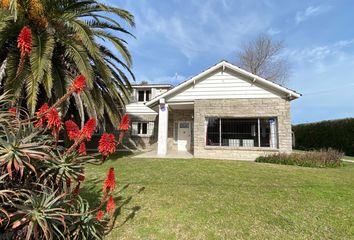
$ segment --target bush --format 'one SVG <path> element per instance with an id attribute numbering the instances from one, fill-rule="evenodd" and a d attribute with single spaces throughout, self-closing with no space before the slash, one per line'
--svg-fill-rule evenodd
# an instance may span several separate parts
<path id="1" fill-rule="evenodd" d="M 312 150 L 326 148 L 331 148 L 336 149 L 343 152 L 347 155 L 354 156 L 354 118 L 349 118 L 347 119 L 343 119 L 328 121 L 324 121 L 315 123 L 303 124 L 297 125 L 292 128 L 295 135 L 295 148 L 301 150 Z"/>
<path id="2" fill-rule="evenodd" d="M 112 134 L 104 133 L 99 142 L 99 153 L 87 154 L 85 144 L 91 138 L 96 126 L 96 120 L 92 118 L 80 129 L 75 122 L 69 120 L 65 122 L 66 133 L 71 141 L 71 146 L 66 148 L 58 144 L 63 125 L 59 115 L 59 106 L 74 93 L 78 94 L 86 86 L 84 76 L 79 76 L 64 96 L 51 106 L 45 103 L 36 113 L 36 117 L 29 117 L 27 112 L 18 107 L 10 107 L 14 102 L 5 94 L 0 96 L 0 227 L 1 239 L 24 239 L 28 240 L 37 239 L 102 239 L 112 228 L 114 222 L 116 206 L 113 197 L 115 185 L 115 175 L 113 167 L 108 170 L 107 177 L 103 184 L 102 197 L 99 206 L 94 208 L 90 207 L 88 202 L 80 197 L 80 187 L 85 178 L 84 169 L 86 164 L 102 164 L 109 155 L 115 152 L 117 142 Z M 125 130 L 128 123 L 128 119 L 126 118 L 123 125 Z"/>
<path id="3" fill-rule="evenodd" d="M 270 163 L 289 165 L 294 165 L 306 167 L 336 167 L 340 166 L 342 161 L 343 153 L 336 150 L 330 149 L 327 150 L 323 149 L 322 150 L 297 153 L 286 154 L 284 153 L 276 154 L 265 156 L 258 157 L 255 162 Z"/>

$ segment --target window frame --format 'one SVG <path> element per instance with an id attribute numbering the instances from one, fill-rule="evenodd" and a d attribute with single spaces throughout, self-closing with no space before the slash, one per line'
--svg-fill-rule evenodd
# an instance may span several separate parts
<path id="1" fill-rule="evenodd" d="M 248 149 L 260 149 L 279 150 L 279 143 L 278 118 L 274 116 L 249 117 L 228 117 L 210 116 L 206 116 L 205 119 L 204 137 L 205 135 L 204 144 L 205 148 L 215 148 Z M 223 135 L 222 128 L 222 119 L 243 120 L 257 120 L 256 130 L 255 128 L 257 140 L 257 146 L 235 146 L 223 145 L 222 136 Z M 264 120 L 268 121 L 273 120 L 275 125 L 272 134 L 271 129 L 268 135 L 275 134 L 275 140 L 272 144 L 270 139 L 269 142 L 269 146 L 261 146 L 261 121 L 265 121 Z M 216 119 L 219 121 L 217 125 L 219 126 L 219 133 L 218 131 L 219 138 L 219 142 L 214 145 L 207 145 L 208 138 L 207 133 L 208 135 L 209 119 Z M 244 139 L 240 138 L 240 140 L 248 140 Z M 275 146 L 271 145 L 275 142 Z M 270 122 L 268 127 L 270 128 Z"/>
<path id="2" fill-rule="evenodd" d="M 142 90 L 137 89 L 136 92 L 137 92 L 136 94 L 136 98 L 137 102 L 146 102 L 152 99 L 152 90 L 150 89 L 140 89 Z M 139 100 L 140 98 L 140 93 L 143 92 L 143 96 L 142 94 L 143 100 Z"/>
<path id="3" fill-rule="evenodd" d="M 150 137 L 154 136 L 155 122 L 153 121 L 133 121 L 132 124 L 132 130 L 131 135 L 134 136 L 146 137 Z M 146 124 L 146 133 L 143 133 L 144 128 L 143 125 L 144 124 Z M 136 134 L 134 131 L 134 124 L 136 124 Z M 139 127 L 140 124 L 140 128 Z M 140 131 L 138 130 L 140 129 Z"/>
<path id="4" fill-rule="evenodd" d="M 145 102 L 145 90 L 137 90 L 137 101 L 140 102 Z M 140 95 L 141 91 L 143 93 L 142 98 L 143 96 L 143 100 L 140 100 Z"/>

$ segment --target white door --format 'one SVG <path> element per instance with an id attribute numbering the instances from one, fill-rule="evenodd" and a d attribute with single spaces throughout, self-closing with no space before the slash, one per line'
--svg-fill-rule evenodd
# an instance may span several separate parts
<path id="1" fill-rule="evenodd" d="M 191 134 L 191 126 L 190 122 L 179 122 L 178 125 L 178 141 L 177 139 L 178 145 L 178 151 L 188 151 L 190 150 Z"/>

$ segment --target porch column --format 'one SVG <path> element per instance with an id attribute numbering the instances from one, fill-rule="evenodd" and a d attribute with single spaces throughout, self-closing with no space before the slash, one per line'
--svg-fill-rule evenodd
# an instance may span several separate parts
<path id="1" fill-rule="evenodd" d="M 168 104 L 165 103 L 165 99 L 163 97 L 161 100 L 160 98 L 159 113 L 159 118 L 158 133 L 158 137 L 157 154 L 160 155 L 166 155 L 167 153 L 168 133 Z"/>

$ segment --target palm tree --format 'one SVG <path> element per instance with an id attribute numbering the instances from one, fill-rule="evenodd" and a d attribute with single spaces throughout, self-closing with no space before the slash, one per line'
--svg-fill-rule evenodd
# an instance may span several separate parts
<path id="1" fill-rule="evenodd" d="M 82 93 L 71 98 L 61 110 L 64 115 L 78 112 L 82 120 L 87 116 L 96 118 L 102 123 L 108 118 L 111 124 L 117 126 L 120 119 L 121 110 L 129 99 L 130 86 L 129 79 L 135 79 L 131 69 L 132 61 L 131 56 L 127 48 L 127 43 L 121 36 L 134 36 L 123 26 L 134 27 L 134 18 L 128 11 L 105 5 L 93 0 L 0 0 L 0 82 L 2 91 L 9 91 L 16 96 L 17 104 L 26 106 L 31 114 L 35 113 L 36 108 L 45 101 L 53 102 L 65 94 L 72 81 L 79 74 L 86 76 L 88 88 Z M 28 55 L 23 54 L 17 45 L 17 39 L 24 26 L 29 27 L 32 37 L 32 49 Z M 122 21 L 123 25 L 117 21 L 117 17 Z"/>

